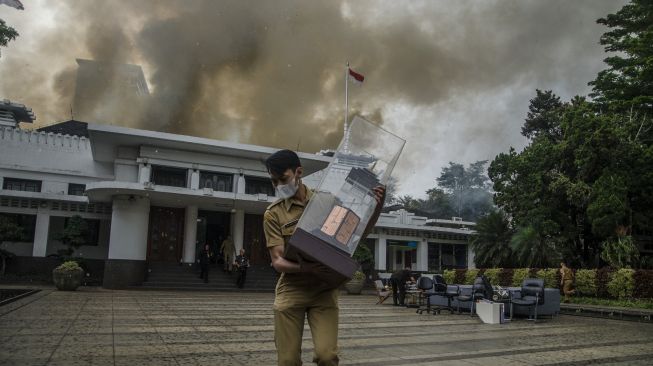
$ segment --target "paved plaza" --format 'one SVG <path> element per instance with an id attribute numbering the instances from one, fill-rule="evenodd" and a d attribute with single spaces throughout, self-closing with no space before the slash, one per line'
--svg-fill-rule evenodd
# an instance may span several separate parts
<path id="1" fill-rule="evenodd" d="M 272 314 L 273 294 L 193 292 L 83 290 L 75 292 L 60 292 L 48 289 L 0 308 L 0 365 L 275 365 Z M 386 305 L 375 305 L 376 298 L 368 295 L 341 297 L 340 342 L 341 364 L 346 365 L 573 365 L 594 363 L 610 365 L 653 365 L 653 327 L 649 324 L 568 316 L 561 316 L 534 324 L 521 319 L 505 325 L 482 325 L 478 319 L 463 315 L 416 315 L 414 310 Z M 307 365 L 312 357 L 312 343 L 307 326 L 302 356 Z"/>

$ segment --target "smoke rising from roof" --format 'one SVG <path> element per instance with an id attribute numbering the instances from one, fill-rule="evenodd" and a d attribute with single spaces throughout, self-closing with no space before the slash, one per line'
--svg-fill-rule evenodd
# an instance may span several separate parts
<path id="1" fill-rule="evenodd" d="M 415 2 L 375 1 L 179 1 L 75 0 L 52 2 L 26 0 L 24 13 L 0 8 L 0 16 L 22 34 L 0 57 L 0 95 L 27 104 L 35 110 L 41 126 L 69 118 L 75 86 L 76 58 L 89 58 L 109 64 L 140 64 L 146 73 L 153 102 L 142 108 L 132 104 L 110 109 L 102 90 L 96 92 L 95 107 L 103 119 L 114 124 L 263 145 L 309 151 L 335 147 L 343 134 L 345 61 L 366 77 L 363 87 L 350 87 L 350 115 L 361 114 L 409 140 L 397 170 L 402 193 L 418 194 L 434 185 L 434 178 L 450 159 L 462 163 L 493 158 L 496 153 L 525 143 L 518 131 L 535 88 L 551 88 L 564 97 L 588 92 L 586 85 L 603 66 L 601 61 L 605 56 L 597 41 L 604 30 L 594 20 L 620 8 L 623 3 L 608 0 L 554 1 Z"/>

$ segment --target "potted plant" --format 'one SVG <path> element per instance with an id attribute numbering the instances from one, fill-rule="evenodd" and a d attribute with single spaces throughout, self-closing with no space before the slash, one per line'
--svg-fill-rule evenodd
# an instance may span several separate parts
<path id="1" fill-rule="evenodd" d="M 84 271 L 79 265 L 76 261 L 67 261 L 57 267 L 53 271 L 53 281 L 58 290 L 69 291 L 74 291 L 81 285 L 84 274 Z"/>
<path id="2" fill-rule="evenodd" d="M 356 271 L 353 276 L 351 280 L 345 283 L 345 288 L 348 294 L 360 294 L 364 285 L 366 277 L 362 271 Z"/>

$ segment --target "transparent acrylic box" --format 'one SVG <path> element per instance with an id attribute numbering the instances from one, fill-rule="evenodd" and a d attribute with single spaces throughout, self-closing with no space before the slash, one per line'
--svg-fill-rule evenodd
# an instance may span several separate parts
<path id="1" fill-rule="evenodd" d="M 352 277 L 359 266 L 351 257 L 355 251 L 375 210 L 377 204 L 373 188 L 377 186 L 386 184 L 405 144 L 404 140 L 364 119 L 355 117 L 347 133 L 341 142 L 306 208 L 286 249 L 286 257 L 293 260 L 316 261 L 325 265 L 334 271 L 326 280 L 336 285 Z"/>

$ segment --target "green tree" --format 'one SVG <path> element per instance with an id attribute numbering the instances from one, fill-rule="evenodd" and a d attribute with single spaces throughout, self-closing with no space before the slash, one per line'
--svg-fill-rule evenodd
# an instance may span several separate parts
<path id="1" fill-rule="evenodd" d="M 502 211 L 494 211 L 478 220 L 475 228 L 476 232 L 471 238 L 470 241 L 475 254 L 475 262 L 476 266 L 481 268 L 502 267 L 512 267 L 516 263 L 513 259 L 512 250 L 510 242 L 513 232 L 506 214 Z"/>
<path id="2" fill-rule="evenodd" d="M 487 214 L 492 210 L 492 196 L 489 191 L 490 185 L 490 181 L 486 174 L 486 170 L 487 160 L 473 162 L 466 168 L 461 164 L 449 162 L 449 166 L 445 167 L 437 179 L 438 188 L 449 195 L 450 206 L 453 210 L 456 216 L 462 217 L 468 220 L 474 221 Z"/>
<path id="3" fill-rule="evenodd" d="M 9 26 L 7 26 L 4 20 L 0 19 L 0 47 L 6 47 L 10 41 L 15 40 L 15 38 L 19 36 L 18 32 L 13 28 Z"/>
<path id="4" fill-rule="evenodd" d="M 518 265 L 522 267 L 539 268 L 544 268 L 556 265 L 560 258 L 558 251 L 555 244 L 555 239 L 551 237 L 545 237 L 541 235 L 541 231 L 533 226 L 519 227 L 511 239 L 511 247 Z"/>
<path id="5" fill-rule="evenodd" d="M 619 237 L 606 241 L 604 244 L 603 250 L 600 257 L 611 266 L 618 269 L 625 268 L 629 268 L 637 264 L 639 259 L 639 251 L 634 242 L 631 236 L 617 236 Z"/>

